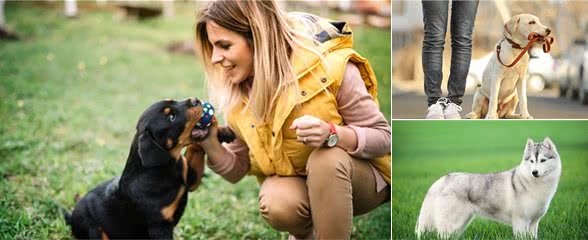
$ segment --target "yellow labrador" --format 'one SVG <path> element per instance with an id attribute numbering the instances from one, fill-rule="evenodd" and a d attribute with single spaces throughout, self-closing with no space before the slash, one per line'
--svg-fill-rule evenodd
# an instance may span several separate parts
<path id="1" fill-rule="evenodd" d="M 495 52 L 484 70 L 483 74 L 481 87 L 477 89 L 473 99 L 472 112 L 468 113 L 465 118 L 473 119 L 484 118 L 488 119 L 507 118 L 513 118 L 532 119 L 527 107 L 526 76 L 529 60 L 528 54 L 523 55 L 517 64 L 511 67 L 507 67 L 501 64 L 497 58 L 497 54 Z M 542 24 L 536 16 L 529 14 L 520 14 L 511 18 L 504 26 L 504 36 L 497 44 L 501 47 L 500 58 L 504 64 L 509 64 L 522 52 L 524 47 L 529 43 L 528 37 L 530 33 L 534 32 L 544 37 L 548 36 L 552 30 Z M 513 113 L 520 99 L 519 114 Z M 540 45 L 544 43 L 543 39 L 534 43 L 534 45 Z"/>

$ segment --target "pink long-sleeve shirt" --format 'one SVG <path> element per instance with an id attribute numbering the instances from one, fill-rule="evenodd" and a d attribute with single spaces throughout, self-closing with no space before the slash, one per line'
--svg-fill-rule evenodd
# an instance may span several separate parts
<path id="1" fill-rule="evenodd" d="M 381 112 L 370 94 L 368 93 L 363 80 L 357 67 L 353 63 L 348 63 L 346 67 L 342 82 L 337 96 L 338 110 L 342 117 L 344 122 L 344 126 L 353 130 L 357 138 L 357 149 L 348 152 L 351 156 L 358 159 L 369 159 L 387 154 L 391 151 L 391 128 L 384 116 Z M 234 183 L 238 181 L 246 175 L 250 167 L 249 150 L 248 146 L 238 138 L 231 143 L 222 145 L 228 150 L 226 156 L 223 156 L 218 159 L 209 159 L 208 164 L 209 168 L 227 180 Z M 382 175 L 372 165 L 372 170 L 376 179 L 376 187 L 378 192 L 385 188 L 387 184 Z"/>

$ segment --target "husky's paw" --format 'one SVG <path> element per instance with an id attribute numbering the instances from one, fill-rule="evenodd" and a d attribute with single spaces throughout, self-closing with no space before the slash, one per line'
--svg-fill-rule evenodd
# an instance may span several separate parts
<path id="1" fill-rule="evenodd" d="M 498 115 L 495 113 L 488 113 L 485 118 L 486 119 L 498 119 Z"/>
<path id="2" fill-rule="evenodd" d="M 479 117 L 475 112 L 471 112 L 467 114 L 463 117 L 466 119 L 479 119 Z"/>
<path id="3" fill-rule="evenodd" d="M 522 114 L 521 117 L 521 119 L 534 119 L 531 115 L 527 114 Z"/>

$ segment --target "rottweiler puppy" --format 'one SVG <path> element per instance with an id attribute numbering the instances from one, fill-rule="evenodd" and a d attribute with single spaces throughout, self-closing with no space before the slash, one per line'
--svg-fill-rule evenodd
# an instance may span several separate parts
<path id="1" fill-rule="evenodd" d="M 157 102 L 148 108 L 140 117 L 136 126 L 137 131 L 133 139 L 125 167 L 121 175 L 99 185 L 84 196 L 76 205 L 72 213 L 64 212 L 65 221 L 71 226 L 74 238 L 146 238 L 169 239 L 173 238 L 173 229 L 183 214 L 187 201 L 187 192 L 195 190 L 200 183 L 204 170 L 204 153 L 194 138 L 202 139 L 202 129 L 194 129 L 202 114 L 202 104 L 196 97 L 182 101 L 166 100 Z M 235 136 L 229 128 L 219 128 L 219 141 L 231 142 Z M 181 150 L 187 147 L 184 157 Z"/>

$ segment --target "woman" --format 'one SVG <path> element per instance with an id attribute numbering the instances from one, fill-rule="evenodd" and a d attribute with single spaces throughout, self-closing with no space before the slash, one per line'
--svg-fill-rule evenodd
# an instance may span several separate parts
<path id="1" fill-rule="evenodd" d="M 292 238 L 350 238 L 353 216 L 365 213 L 390 200 L 390 128 L 375 102 L 377 81 L 368 62 L 351 49 L 351 30 L 343 23 L 332 23 L 308 14 L 285 14 L 280 12 L 273 1 L 213 1 L 203 10 L 196 25 L 196 46 L 205 67 L 211 98 L 217 107 L 226 111 L 225 118 L 238 137 L 232 144 L 221 145 L 216 138 L 218 130 L 214 125 L 207 136 L 200 144 L 208 155 L 208 167 L 229 181 L 235 183 L 248 174 L 256 176 L 260 183 L 259 202 L 261 216 L 276 230 L 289 232 Z"/>

